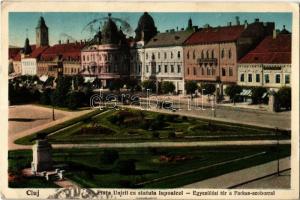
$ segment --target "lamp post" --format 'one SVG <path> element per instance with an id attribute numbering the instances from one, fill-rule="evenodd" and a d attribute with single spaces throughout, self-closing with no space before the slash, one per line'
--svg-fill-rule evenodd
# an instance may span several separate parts
<path id="1" fill-rule="evenodd" d="M 279 158 L 280 160 L 279 155 L 279 133 L 277 132 L 279 132 L 277 127 L 275 128 L 276 136 L 277 143 L 276 147 L 277 145 L 276 151 L 277 149 L 277 176 L 280 176 L 280 162 Z"/>
<path id="2" fill-rule="evenodd" d="M 55 117 L 54 108 L 54 102 L 52 100 L 52 120 L 55 121 Z"/>

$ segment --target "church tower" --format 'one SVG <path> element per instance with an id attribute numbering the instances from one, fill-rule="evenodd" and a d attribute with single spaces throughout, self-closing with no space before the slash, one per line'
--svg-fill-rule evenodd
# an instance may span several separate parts
<path id="1" fill-rule="evenodd" d="M 43 17 L 40 17 L 39 22 L 38 20 L 38 24 L 36 28 L 36 45 L 37 49 L 38 47 L 49 46 L 48 32 L 48 28 L 45 23 L 45 21 Z"/>

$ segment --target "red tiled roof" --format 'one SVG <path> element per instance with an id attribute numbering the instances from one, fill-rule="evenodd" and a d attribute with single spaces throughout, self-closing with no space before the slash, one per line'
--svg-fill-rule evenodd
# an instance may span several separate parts
<path id="1" fill-rule="evenodd" d="M 34 48 L 34 49 L 30 55 L 27 57 L 32 58 L 36 58 L 40 56 L 48 47 L 49 49 L 48 45 L 47 47 L 42 47 Z"/>
<path id="2" fill-rule="evenodd" d="M 63 60 L 70 60 L 68 59 L 75 60 L 80 60 L 80 56 L 81 50 L 84 46 L 84 44 L 82 43 L 70 43 L 66 44 L 57 44 L 51 47 L 50 47 L 43 52 L 41 56 L 42 60 L 52 60 L 56 58 L 58 57 L 56 56 L 61 56 Z"/>
<path id="3" fill-rule="evenodd" d="M 20 52 L 21 48 L 9 48 L 9 59 L 12 59 Z"/>
<path id="4" fill-rule="evenodd" d="M 201 30 L 194 33 L 187 39 L 185 43 L 186 45 L 190 45 L 204 43 L 224 42 L 228 42 L 237 40 L 245 29 L 243 25 L 236 25 L 236 26 L 216 27 L 212 27 L 201 29 Z"/>
<path id="5" fill-rule="evenodd" d="M 264 63 L 273 64 L 277 63 L 280 64 L 291 63 L 291 34 L 278 34 L 274 40 L 273 36 L 268 36 L 260 43 L 258 45 L 255 49 L 251 51 L 239 60 L 239 63 Z"/>

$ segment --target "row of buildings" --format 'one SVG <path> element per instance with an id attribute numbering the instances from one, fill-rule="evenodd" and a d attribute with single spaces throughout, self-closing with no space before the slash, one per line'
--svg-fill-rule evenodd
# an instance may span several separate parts
<path id="1" fill-rule="evenodd" d="M 214 83 L 222 92 L 225 85 L 236 84 L 244 86 L 262 86 L 270 88 L 277 88 L 290 85 L 291 61 L 291 33 L 284 28 L 280 31 L 276 30 L 274 22 L 262 22 L 257 19 L 249 24 L 246 20 L 242 24 L 237 16 L 234 23 L 230 22 L 225 26 L 212 27 L 208 24 L 201 28 L 194 26 L 190 18 L 186 28 L 172 29 L 162 33 L 157 30 L 153 19 L 146 11 L 140 18 L 135 33 L 135 38 L 127 37 L 117 25 L 109 14 L 102 28 L 89 41 L 61 42 L 52 46 L 49 45 L 48 30 L 45 20 L 41 17 L 36 28 L 36 44 L 31 46 L 27 37 L 24 48 L 9 48 L 10 73 L 14 75 L 25 74 L 44 76 L 53 76 L 82 74 L 87 80 L 92 80 L 97 77 L 102 81 L 104 87 L 117 79 L 134 79 L 139 81 L 152 80 L 157 82 L 170 81 L 174 83 L 177 93 L 184 93 L 184 82 L 191 80 L 196 81 L 200 84 L 207 83 Z"/>

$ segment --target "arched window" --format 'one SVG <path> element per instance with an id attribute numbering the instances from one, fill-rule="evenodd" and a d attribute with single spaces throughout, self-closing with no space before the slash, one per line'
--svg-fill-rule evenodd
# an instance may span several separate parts
<path id="1" fill-rule="evenodd" d="M 171 52 L 171 60 L 173 57 L 173 52 Z"/>
<path id="2" fill-rule="evenodd" d="M 152 54 L 152 60 L 156 59 L 155 58 L 155 54 L 153 52 Z"/>
<path id="3" fill-rule="evenodd" d="M 201 53 L 201 57 L 203 60 L 204 56 L 204 53 L 202 49 Z"/>
<path id="4" fill-rule="evenodd" d="M 180 56 L 180 51 L 178 51 L 177 56 L 179 59 L 181 55 Z"/>
<path id="5" fill-rule="evenodd" d="M 209 58 L 209 51 L 207 49 L 206 54 L 206 58 Z"/>
<path id="6" fill-rule="evenodd" d="M 224 58 L 224 49 L 222 49 L 221 54 L 221 58 Z"/>
<path id="7" fill-rule="evenodd" d="M 214 58 L 214 50 L 212 50 L 211 53 L 211 58 Z"/>
<path id="8" fill-rule="evenodd" d="M 231 50 L 230 48 L 228 52 L 228 56 L 230 59 L 232 55 Z"/>
<path id="9" fill-rule="evenodd" d="M 189 59 L 189 50 L 187 53 L 187 59 Z"/>
<path id="10" fill-rule="evenodd" d="M 196 56 L 195 55 L 195 49 L 193 52 L 193 58 L 194 60 Z"/>

